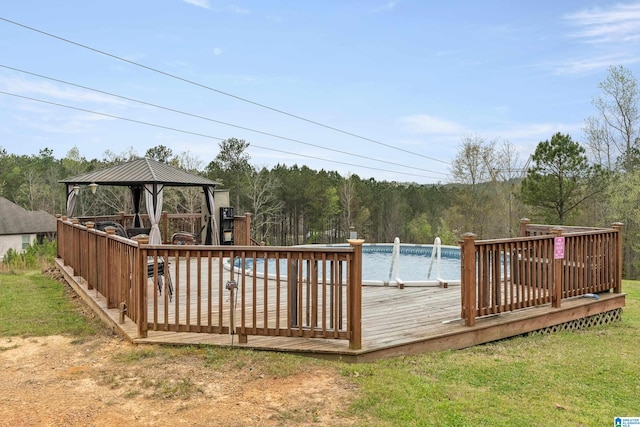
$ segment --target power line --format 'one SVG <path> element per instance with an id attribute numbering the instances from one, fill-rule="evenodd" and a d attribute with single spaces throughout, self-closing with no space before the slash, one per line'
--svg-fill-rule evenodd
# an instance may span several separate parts
<path id="1" fill-rule="evenodd" d="M 236 128 L 301 144 L 360 158 L 381 163 L 393 165 L 425 172 L 447 175 L 446 173 L 410 166 L 394 162 L 381 160 L 366 156 L 330 148 L 296 139 L 250 128 L 183 111 L 124 96 L 109 92 L 85 86 L 43 75 L 1 64 L 0 67 L 56 82 L 103 94 L 144 105 L 184 115 Z"/>
<path id="2" fill-rule="evenodd" d="M 445 164 L 450 165 L 450 162 L 445 161 L 407 150 L 347 131 L 328 125 L 260 103 L 197 82 L 131 60 L 126 59 L 116 55 L 58 36 L 30 26 L 13 21 L 0 16 L 0 20 L 59 40 L 118 60 L 175 79 L 202 88 L 272 111 L 331 130 L 356 138 L 370 142 L 409 154 Z"/>
<path id="3" fill-rule="evenodd" d="M 129 118 L 68 105 L 3 91 L 0 91 L 1 94 L 32 101 L 56 106 L 103 116 L 111 118 L 130 122 L 177 132 L 205 138 L 223 141 L 224 138 L 217 137 L 200 133 L 157 124 Z M 441 178 L 391 170 L 356 164 L 341 161 L 333 159 L 328 159 L 302 154 L 288 152 L 286 151 L 258 145 L 250 144 L 251 147 L 292 155 L 323 161 L 355 167 L 403 175 L 432 179 L 441 179 Z"/>

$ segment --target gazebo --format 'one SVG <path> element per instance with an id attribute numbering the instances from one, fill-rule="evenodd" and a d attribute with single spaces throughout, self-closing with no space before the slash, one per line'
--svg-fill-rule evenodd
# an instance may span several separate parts
<path id="1" fill-rule="evenodd" d="M 58 182 L 66 184 L 66 211 L 67 217 L 72 217 L 81 184 L 86 185 L 94 190 L 99 185 L 124 186 L 130 187 L 134 212 L 134 227 L 141 227 L 140 212 L 140 206 L 143 192 L 151 226 L 149 237 L 149 244 L 161 244 L 161 234 L 158 224 L 161 218 L 163 203 L 163 190 L 165 186 L 186 187 L 202 187 L 205 194 L 207 214 L 205 222 L 205 244 L 219 245 L 219 236 L 215 216 L 214 188 L 220 183 L 187 172 L 150 158 L 138 158 L 131 161 L 61 180 Z"/>

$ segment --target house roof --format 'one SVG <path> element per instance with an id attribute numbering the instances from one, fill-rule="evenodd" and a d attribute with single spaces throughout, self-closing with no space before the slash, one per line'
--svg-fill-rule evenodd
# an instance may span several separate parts
<path id="1" fill-rule="evenodd" d="M 56 218 L 52 215 L 44 211 L 29 211 L 4 198 L 0 197 L 0 235 L 30 234 L 39 233 L 51 233 L 56 231 Z"/>
<path id="2" fill-rule="evenodd" d="M 104 185 L 127 186 L 145 184 L 162 184 L 172 186 L 209 186 L 214 187 L 220 183 L 187 172 L 150 158 L 139 158 L 132 161 L 124 163 L 72 177 L 64 179 L 58 182 L 69 184 L 87 185 L 93 183 Z"/>

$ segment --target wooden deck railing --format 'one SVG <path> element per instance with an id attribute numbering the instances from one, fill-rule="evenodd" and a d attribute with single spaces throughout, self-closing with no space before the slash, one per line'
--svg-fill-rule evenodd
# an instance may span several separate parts
<path id="1" fill-rule="evenodd" d="M 523 238 L 475 241 L 475 235 L 468 233 L 464 235 L 461 244 L 461 281 L 462 315 L 467 326 L 473 326 L 477 317 L 551 303 L 555 307 L 560 307 L 563 298 L 613 291 L 619 293 L 621 289 L 622 270 L 621 265 L 622 242 L 621 237 L 621 224 L 614 224 L 610 229 L 589 229 L 582 227 L 558 227 L 526 224 L 522 228 Z"/>
<path id="2" fill-rule="evenodd" d="M 538 224 L 531 224 L 529 219 L 524 218 L 520 220 L 520 237 L 527 237 L 554 234 L 554 230 L 561 229 L 563 233 L 592 232 L 599 230 L 607 230 L 607 228 L 599 228 L 575 226 L 554 225 Z"/>
<path id="3" fill-rule="evenodd" d="M 160 260 L 169 260 L 169 268 L 173 277 L 173 296 L 167 288 L 162 292 L 156 285 L 140 295 L 151 299 L 148 321 L 139 323 L 152 330 L 221 333 L 236 332 L 243 343 L 249 335 L 349 339 L 355 339 L 351 346 L 359 346 L 354 331 L 361 320 L 354 318 L 355 313 L 352 304 L 359 304 L 361 290 L 356 277 L 357 251 L 352 248 L 321 248 L 259 247 L 246 246 L 218 247 L 195 246 L 186 248 L 173 246 L 155 247 L 142 245 L 142 258 L 150 257 L 155 265 Z M 225 263 L 235 265 L 232 269 L 226 268 Z M 147 331 L 140 329 L 140 334 L 144 336 Z M 148 304 L 141 300 L 142 308 Z"/>
<path id="4" fill-rule="evenodd" d="M 135 310 L 135 294 L 132 290 L 133 279 L 138 273 L 136 260 L 139 256 L 139 250 L 137 242 L 105 232 L 93 229 L 92 224 L 80 225 L 76 219 L 72 222 L 63 220 L 59 218 L 57 223 L 58 241 L 58 256 L 69 266 L 74 269 L 74 275 L 81 277 L 89 290 L 94 290 L 105 297 L 107 304 L 107 308 L 115 308 L 124 303 L 129 315 L 134 321 L 139 314 Z"/>
<path id="5" fill-rule="evenodd" d="M 296 248 L 292 247 L 176 245 L 149 245 L 93 229 L 90 224 L 84 225 L 58 218 L 58 256 L 86 282 L 88 289 L 95 290 L 106 298 L 108 308 L 124 307 L 129 318 L 137 324 L 139 337 L 145 337 L 149 330 L 235 334 L 245 343 L 249 335 L 338 339 L 349 340 L 350 349 L 360 349 L 362 340 L 361 323 L 361 280 L 362 240 L 351 241 L 351 247 Z"/>
<path id="6" fill-rule="evenodd" d="M 149 331 L 197 332 L 239 335 L 239 341 L 246 341 L 250 335 L 341 339 L 349 340 L 350 348 L 360 349 L 362 341 L 362 279 L 362 240 L 353 240 L 350 247 L 272 247 L 262 246 L 148 245 L 93 229 L 78 222 L 59 218 L 57 226 L 58 238 L 58 257 L 86 282 L 87 288 L 105 296 L 109 308 L 124 307 L 129 318 L 137 324 L 139 337 L 145 337 Z M 461 243 L 461 294 L 462 316 L 468 326 L 474 325 L 477 317 L 517 310 L 551 303 L 552 307 L 560 307 L 563 299 L 591 293 L 621 292 L 622 263 L 621 223 L 608 229 L 554 228 L 551 235 L 549 226 L 522 227 L 526 236 L 517 238 L 476 241 L 474 234 L 465 234 Z M 563 257 L 557 257 L 556 238 L 563 238 Z"/>

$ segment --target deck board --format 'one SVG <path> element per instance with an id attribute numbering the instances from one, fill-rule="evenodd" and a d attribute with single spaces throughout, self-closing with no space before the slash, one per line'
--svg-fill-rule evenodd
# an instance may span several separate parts
<path id="1" fill-rule="evenodd" d="M 270 350 L 337 358 L 350 361 L 365 361 L 402 354 L 411 354 L 426 351 L 460 348 L 528 332 L 567 321 L 579 316 L 596 314 L 624 306 L 624 294 L 604 293 L 600 299 L 576 298 L 563 300 L 562 308 L 555 309 L 548 305 L 478 318 L 475 327 L 466 327 L 460 317 L 460 286 L 438 287 L 412 287 L 364 286 L 362 293 L 362 349 L 350 350 L 348 340 L 249 335 L 247 344 L 239 344 L 239 336 L 208 333 L 149 331 L 146 338 L 137 338 L 137 326 L 128 318 L 123 325 L 118 323 L 118 309 L 107 309 L 103 298 L 94 291 L 88 291 L 86 284 L 58 261 L 58 266 L 67 280 L 94 310 L 100 311 L 103 319 L 111 322 L 114 329 L 134 343 L 203 344 Z M 219 286 L 219 263 L 214 259 L 210 276 L 206 263 L 199 268 L 179 263 L 179 272 L 170 271 L 179 300 L 186 301 L 188 287 L 190 307 L 188 323 L 186 307 L 182 306 L 179 312 L 181 324 L 212 326 L 219 326 Z M 150 280 L 148 286 L 149 303 L 148 307 L 149 321 L 153 323 L 153 304 L 158 303 L 158 326 L 164 325 L 165 295 L 154 301 L 155 285 Z M 264 326 L 264 297 L 259 290 L 264 281 L 258 278 L 256 298 L 257 304 L 256 311 L 257 327 Z M 228 291 L 223 290 L 222 325 L 228 325 L 230 304 Z M 276 301 L 270 300 L 266 308 L 269 327 L 276 327 Z M 253 282 L 247 279 L 246 302 L 253 300 Z M 241 325 L 241 293 L 235 312 L 237 326 Z M 286 289 L 281 285 L 280 308 L 286 307 Z M 270 279 L 267 292 L 271 295 L 276 296 L 276 283 Z M 175 319 L 175 304 L 167 306 L 168 319 Z M 283 309 L 279 321 L 281 326 L 287 323 L 286 313 Z M 208 277 L 213 277 L 212 294 L 208 293 Z M 214 309 L 209 323 L 207 308 L 210 302 Z M 254 312 L 246 308 L 245 319 L 251 319 Z M 229 280 L 229 272 L 222 272 L 223 281 Z M 198 317 L 198 301 L 202 310 Z M 198 283 L 202 286 L 198 297 Z M 346 307 L 342 309 L 346 319 Z M 322 325 L 322 316 L 317 321 Z"/>

